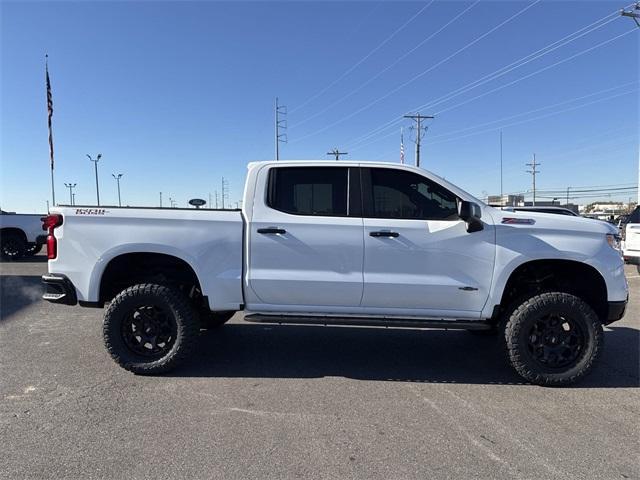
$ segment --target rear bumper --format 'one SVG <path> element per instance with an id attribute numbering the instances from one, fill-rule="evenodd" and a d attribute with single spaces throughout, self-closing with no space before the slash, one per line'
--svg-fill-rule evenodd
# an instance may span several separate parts
<path id="1" fill-rule="evenodd" d="M 53 303 L 69 305 L 77 305 L 77 300 L 76 291 L 74 286 L 70 280 L 65 275 L 59 274 L 46 274 L 42 276 L 42 281 L 46 288 L 43 299 Z"/>
<path id="2" fill-rule="evenodd" d="M 613 302 L 608 302 L 608 312 L 606 325 L 616 321 L 620 320 L 624 316 L 627 306 L 628 300 L 623 301 Z"/>

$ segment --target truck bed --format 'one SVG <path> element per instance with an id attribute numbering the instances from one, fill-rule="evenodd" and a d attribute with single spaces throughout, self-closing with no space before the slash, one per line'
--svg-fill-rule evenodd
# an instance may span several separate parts
<path id="1" fill-rule="evenodd" d="M 49 270 L 67 276 L 77 289 L 78 301 L 91 303 L 99 300 L 101 278 L 110 261 L 119 256 L 141 252 L 174 256 L 185 260 L 200 280 L 202 293 L 209 298 L 210 305 L 219 310 L 237 310 L 242 303 L 242 290 L 241 286 L 243 218 L 239 210 L 186 209 L 146 207 L 79 206 L 57 206 L 51 209 L 51 213 L 63 215 L 63 224 L 55 230 L 58 246 L 58 258 L 49 261 Z"/>

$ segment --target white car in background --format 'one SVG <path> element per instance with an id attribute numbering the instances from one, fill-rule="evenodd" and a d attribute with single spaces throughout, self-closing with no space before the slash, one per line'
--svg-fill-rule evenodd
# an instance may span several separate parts
<path id="1" fill-rule="evenodd" d="M 640 272 L 640 206 L 637 206 L 635 210 L 630 214 L 624 227 L 622 232 L 623 236 L 623 241 L 622 245 L 623 249 L 623 255 L 626 262 L 637 264 Z"/>
<path id="2" fill-rule="evenodd" d="M 3 259 L 12 260 L 37 254 L 41 249 L 46 240 L 46 235 L 42 229 L 42 214 L 18 214 L 14 212 L 7 212 L 0 210 L 0 253 Z"/>

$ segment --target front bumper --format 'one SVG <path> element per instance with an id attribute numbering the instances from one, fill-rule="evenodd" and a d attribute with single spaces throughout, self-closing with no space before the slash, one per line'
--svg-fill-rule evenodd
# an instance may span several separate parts
<path id="1" fill-rule="evenodd" d="M 628 301 L 628 299 L 624 301 L 620 301 L 608 302 L 608 310 L 607 321 L 605 324 L 609 324 L 616 321 L 622 319 L 625 313 Z"/>
<path id="2" fill-rule="evenodd" d="M 69 305 L 77 305 L 77 300 L 76 291 L 74 286 L 70 280 L 65 275 L 59 274 L 46 274 L 42 276 L 42 281 L 45 285 L 46 289 L 42 299 L 55 303 Z"/>

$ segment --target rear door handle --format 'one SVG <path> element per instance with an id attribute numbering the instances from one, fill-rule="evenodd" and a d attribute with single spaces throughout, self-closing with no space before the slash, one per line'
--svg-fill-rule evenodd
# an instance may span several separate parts
<path id="1" fill-rule="evenodd" d="M 399 233 L 391 231 L 373 231 L 369 233 L 370 236 L 375 237 L 390 237 L 395 238 L 399 236 Z"/>
<path id="2" fill-rule="evenodd" d="M 286 230 L 281 228 L 273 227 L 269 227 L 267 228 L 261 228 L 257 229 L 257 232 L 261 234 L 285 234 Z"/>

